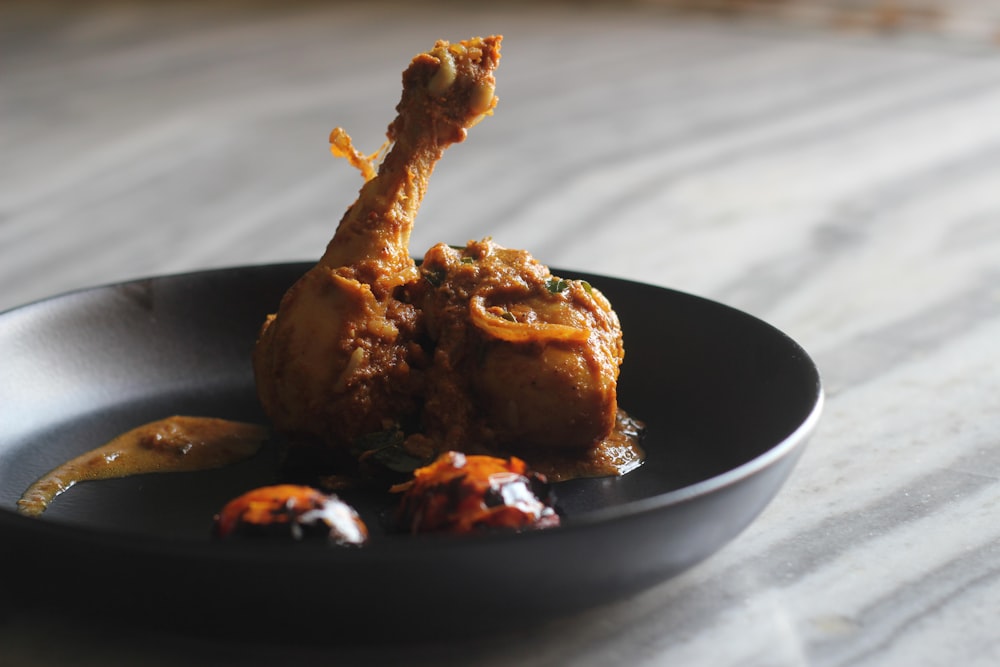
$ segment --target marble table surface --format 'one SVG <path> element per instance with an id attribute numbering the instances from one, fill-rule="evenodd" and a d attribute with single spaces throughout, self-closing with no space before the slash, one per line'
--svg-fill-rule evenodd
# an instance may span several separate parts
<path id="1" fill-rule="evenodd" d="M 788 482 L 758 520 L 722 550 L 690 570 L 631 598 L 518 635 L 399 646 L 269 647 L 173 635 L 138 625 L 122 633 L 70 622 L 53 613 L 0 611 L 0 665 L 75 665 L 366 664 L 823 666 L 1000 664 L 1000 135 L 1000 58 L 995 3 L 957 3 L 971 13 L 904 26 L 783 17 L 776 13 L 681 12 L 674 3 L 602 4 L 267 3 L 131 3 L 4 3 L 0 12 L 0 311 L 64 291 L 139 277 L 215 267 L 314 259 L 360 186 L 358 174 L 328 154 L 327 134 L 341 124 L 366 151 L 378 147 L 399 95 L 399 71 L 437 38 L 504 33 L 497 112 L 448 153 L 435 173 L 412 238 L 414 250 L 491 235 L 503 245 L 527 248 L 548 264 L 669 286 L 740 308 L 777 326 L 801 343 L 821 368 L 828 400 L 820 426 Z"/>

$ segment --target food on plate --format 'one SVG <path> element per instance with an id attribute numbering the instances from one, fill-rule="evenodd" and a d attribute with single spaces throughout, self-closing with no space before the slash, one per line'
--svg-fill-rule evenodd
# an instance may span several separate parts
<path id="1" fill-rule="evenodd" d="M 334 495 L 329 495 L 311 487 L 291 484 L 280 484 L 254 489 L 228 502 L 214 518 L 213 531 L 216 537 L 223 539 L 240 538 L 267 538 L 288 539 L 296 541 L 318 539 L 326 540 L 341 545 L 362 545 L 368 541 L 368 529 L 355 510 L 349 505 Z"/>
<path id="2" fill-rule="evenodd" d="M 402 492 L 397 520 L 406 532 L 464 533 L 498 529 L 519 531 L 560 525 L 548 482 L 587 476 L 622 475 L 642 464 L 641 424 L 618 407 L 618 377 L 624 354 L 622 327 L 607 297 L 586 281 L 559 277 L 525 250 L 508 249 L 488 238 L 458 246 L 434 244 L 418 267 L 409 250 L 411 230 L 433 170 L 447 149 L 496 107 L 494 72 L 499 63 L 501 36 L 438 43 L 429 51 L 416 56 L 403 74 L 402 96 L 382 149 L 369 157 L 357 150 L 345 131 L 337 127 L 330 135 L 331 151 L 360 169 L 365 180 L 357 199 L 346 211 L 320 259 L 290 287 L 261 326 L 251 358 L 258 399 L 273 428 L 286 438 L 284 481 L 293 481 L 297 461 L 315 482 L 332 481 L 340 488 L 351 480 L 413 475 L 393 488 Z M 39 515 L 57 495 L 79 481 L 150 472 L 196 470 L 221 466 L 253 456 L 269 434 L 262 426 L 178 415 L 133 430 L 59 467 L 31 486 L 17 504 L 22 514 Z M 286 483 L 254 490 L 229 502 L 216 517 L 214 532 L 219 538 L 272 535 L 301 539 L 318 536 L 343 544 L 363 544 L 369 533 L 356 512 L 337 497 L 326 494 L 311 486 Z"/>
<path id="3" fill-rule="evenodd" d="M 506 249 L 488 238 L 459 247 L 437 244 L 427 252 L 419 269 L 411 257 L 408 240 L 431 173 L 447 146 L 465 139 L 467 130 L 495 109 L 494 72 L 500 59 L 500 36 L 450 43 L 439 40 L 431 51 L 416 56 L 404 73 L 402 98 L 387 133 L 390 146 L 376 172 L 374 162 L 380 153 L 366 158 L 339 127 L 331 135 L 331 150 L 361 169 L 366 179 L 356 202 L 348 209 L 321 259 L 286 292 L 275 313 L 265 319 L 252 357 L 260 402 L 274 425 L 293 446 L 307 444 L 375 459 L 362 442 L 386 433 L 404 435 L 394 446 L 377 450 L 382 458 L 411 462 L 410 470 L 451 449 L 480 454 L 513 454 L 549 468 L 554 480 L 573 476 L 624 474 L 643 460 L 636 429 L 619 430 L 625 416 L 617 406 L 617 382 L 624 355 L 621 326 L 611 304 L 597 288 L 583 281 L 561 279 L 523 250 Z"/>
<path id="4" fill-rule="evenodd" d="M 624 351 L 619 321 L 606 298 L 586 282 L 556 278 L 526 251 L 503 248 L 489 239 L 458 248 L 439 243 L 427 252 L 420 270 L 425 279 L 414 288 L 433 347 L 433 362 L 426 372 L 424 428 L 450 450 L 467 441 L 531 448 L 546 447 L 587 450 L 600 445 L 614 428 L 617 411 L 616 386 Z"/>
<path id="5" fill-rule="evenodd" d="M 402 495 L 396 519 L 399 528 L 410 533 L 443 533 L 461 534 L 489 531 L 522 531 L 559 526 L 560 518 L 554 507 L 554 499 L 545 477 L 529 471 L 523 461 L 515 457 L 505 459 L 482 455 L 467 455 L 453 450 L 442 454 L 431 464 L 415 471 L 412 480 L 396 488 Z"/>
<path id="6" fill-rule="evenodd" d="M 409 249 L 410 232 L 433 168 L 449 145 L 464 140 L 467 130 L 495 106 L 493 71 L 499 60 L 499 36 L 451 44 L 439 41 L 431 52 L 416 56 L 404 74 L 399 114 L 387 130 L 392 146 L 374 176 L 365 183 L 356 202 L 347 211 L 321 259 L 286 292 L 275 314 L 265 320 L 252 358 L 260 401 L 277 430 L 292 434 L 317 437 L 332 445 L 347 446 L 357 437 L 384 429 L 388 423 L 418 415 L 421 377 L 420 368 L 426 366 L 426 352 L 421 346 L 422 314 L 402 293 L 404 286 L 420 279 Z"/>
<path id="7" fill-rule="evenodd" d="M 174 416 L 139 426 L 116 437 L 104 445 L 89 451 L 59 466 L 40 478 L 28 488 L 17 502 L 18 512 L 31 516 L 39 516 L 58 495 L 80 482 L 123 477 L 136 474 L 195 471 L 222 467 L 252 457 L 268 437 L 268 430 L 260 425 L 206 417 Z"/>

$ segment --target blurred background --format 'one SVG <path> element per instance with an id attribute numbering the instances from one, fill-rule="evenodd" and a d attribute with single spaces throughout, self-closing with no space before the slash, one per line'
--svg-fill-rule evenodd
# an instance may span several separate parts
<path id="1" fill-rule="evenodd" d="M 673 285 L 759 307 L 739 276 L 727 274 L 725 254 L 710 266 L 692 259 L 719 252 L 720 233 L 735 247 L 765 239 L 776 255 L 811 253 L 808 233 L 833 233 L 816 215 L 851 215 L 866 204 L 850 180 L 863 150 L 872 178 L 906 159 L 929 159 L 973 139 L 954 112 L 933 119 L 918 107 L 967 95 L 988 77 L 976 69 L 1000 48 L 1000 6 L 994 1 L 647 0 L 640 2 L 407 3 L 403 2 L 41 2 L 0 4 L 0 309 L 80 286 L 207 267 L 313 258 L 318 255 L 361 183 L 358 173 L 328 154 L 326 138 L 334 126 L 345 127 L 363 151 L 379 147 L 399 94 L 399 74 L 411 56 L 441 39 L 502 32 L 506 37 L 496 117 L 474 129 L 468 146 L 455 147 L 438 168 L 413 236 L 414 255 L 440 240 L 458 243 L 492 233 L 501 244 L 529 248 L 546 262 Z M 928 142 L 920 148 L 905 139 L 912 130 Z M 797 220 L 790 230 L 761 220 Z"/>

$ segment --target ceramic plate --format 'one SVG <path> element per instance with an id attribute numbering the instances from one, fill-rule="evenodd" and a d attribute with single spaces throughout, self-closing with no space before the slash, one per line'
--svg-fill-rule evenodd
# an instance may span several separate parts
<path id="1" fill-rule="evenodd" d="M 78 485 L 58 498 L 40 519 L 18 516 L 15 501 L 31 482 L 58 464 L 134 426 L 177 413 L 265 422 L 255 398 L 249 357 L 260 324 L 307 263 L 234 268 L 147 279 L 70 293 L 0 314 L 0 585 L 24 604 L 55 610 L 82 607 L 89 614 L 120 614 L 217 633 L 286 632 L 299 639 L 344 636 L 424 635 L 528 624 L 626 596 L 685 570 L 736 537 L 762 510 L 786 479 L 819 417 L 823 396 L 817 368 L 800 346 L 775 328 L 742 312 L 696 296 L 619 279 L 555 270 L 558 275 L 585 279 L 608 295 L 622 321 L 627 353 L 620 380 L 620 406 L 647 424 L 645 465 L 624 477 L 572 481 L 555 486 L 565 518 L 562 528 L 528 534 L 421 538 L 375 533 L 367 548 L 349 549 L 310 544 L 227 544 L 210 540 L 211 517 L 231 496 L 277 479 L 274 452 L 268 447 L 252 460 L 217 471 L 140 476 Z M 373 526 L 387 503 L 384 495 L 347 495 Z"/>

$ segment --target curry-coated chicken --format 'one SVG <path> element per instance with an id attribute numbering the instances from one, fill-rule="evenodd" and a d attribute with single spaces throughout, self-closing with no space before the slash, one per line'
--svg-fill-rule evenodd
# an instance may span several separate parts
<path id="1" fill-rule="evenodd" d="M 377 154 L 365 157 L 339 127 L 330 135 L 331 150 L 360 169 L 366 181 L 356 202 L 349 208 L 320 261 L 286 292 L 276 313 L 266 319 L 253 354 L 259 398 L 276 429 L 298 440 L 312 438 L 334 450 L 349 451 L 361 461 L 392 459 L 393 471 L 404 462 L 428 463 L 440 452 L 492 453 L 513 452 L 550 471 L 550 480 L 590 474 L 622 474 L 642 461 L 636 439 L 618 427 L 624 415 L 617 408 L 617 381 L 624 354 L 620 324 L 606 297 L 585 281 L 561 279 L 525 251 L 507 249 L 487 239 L 458 247 L 439 244 L 428 250 L 418 270 L 408 248 L 411 229 L 431 174 L 446 147 L 465 138 L 468 129 L 494 110 L 494 72 L 499 60 L 500 36 L 451 43 L 439 41 L 431 51 L 416 56 L 404 74 L 402 98 L 387 134 L 392 146 L 375 172 Z M 374 433 L 401 433 L 400 425 L 407 425 L 400 442 L 373 450 L 363 443 Z"/>
<path id="2" fill-rule="evenodd" d="M 615 426 L 617 411 L 617 380 L 624 353 L 619 320 L 604 295 L 584 281 L 559 279 L 526 251 L 503 248 L 489 239 L 468 243 L 463 249 L 439 243 L 427 252 L 420 270 L 425 279 L 417 291 L 427 330 L 434 343 L 434 360 L 427 374 L 424 423 L 428 433 L 441 439 L 447 448 L 459 448 L 466 442 L 496 443 L 521 449 L 537 447 L 590 448 L 600 444 Z"/>
<path id="3" fill-rule="evenodd" d="M 423 362 L 423 349 L 417 344 L 422 316 L 416 307 L 397 297 L 401 287 L 419 278 L 408 245 L 411 229 L 433 168 L 448 146 L 465 138 L 466 131 L 495 107 L 493 72 L 499 61 L 500 36 L 450 43 L 439 40 L 431 51 L 416 56 L 404 73 L 402 98 L 387 133 L 391 146 L 376 174 L 365 183 L 356 202 L 346 212 L 320 261 L 286 292 L 276 313 L 266 319 L 254 351 L 254 371 L 260 402 L 278 430 L 343 446 L 361 435 L 384 428 L 387 423 L 417 414 L 420 402 L 420 375 L 416 370 Z M 365 164 L 352 150 L 347 135 L 336 129 L 331 137 L 333 148 Z"/>

